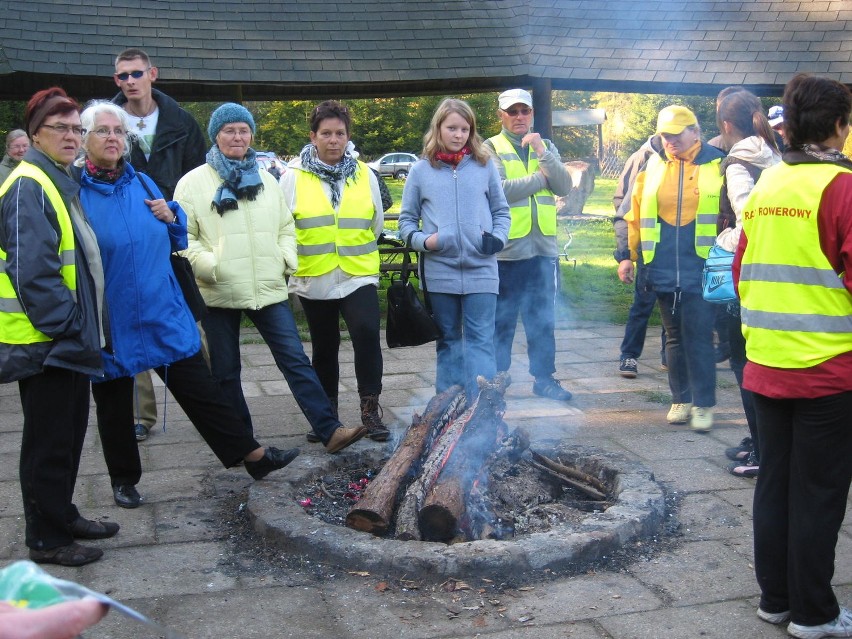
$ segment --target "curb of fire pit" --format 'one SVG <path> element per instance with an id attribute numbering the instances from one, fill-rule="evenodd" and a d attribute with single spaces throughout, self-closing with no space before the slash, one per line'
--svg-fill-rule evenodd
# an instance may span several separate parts
<path id="1" fill-rule="evenodd" d="M 287 552 L 306 556 L 320 563 L 334 565 L 343 569 L 438 580 L 469 575 L 504 580 L 549 569 L 558 572 L 572 570 L 602 558 L 633 541 L 651 536 L 660 530 L 664 519 L 665 499 L 663 491 L 648 468 L 612 453 L 584 446 L 534 446 L 535 450 L 545 455 L 570 460 L 581 470 L 597 477 L 602 468 L 615 475 L 613 480 L 615 504 L 603 512 L 590 513 L 578 523 L 558 525 L 549 531 L 503 540 L 481 540 L 447 545 L 442 543 L 385 539 L 341 526 L 326 523 L 307 513 L 297 502 L 305 497 L 305 487 L 321 476 L 339 468 L 379 464 L 387 453 L 379 444 L 335 456 L 303 454 L 283 472 L 251 485 L 247 507 L 255 529 L 271 543 Z"/>

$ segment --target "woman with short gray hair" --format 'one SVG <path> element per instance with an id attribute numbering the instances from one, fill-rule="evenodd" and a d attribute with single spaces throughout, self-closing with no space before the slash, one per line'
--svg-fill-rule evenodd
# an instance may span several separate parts
<path id="1" fill-rule="evenodd" d="M 135 509 L 143 501 L 136 488 L 142 472 L 132 410 L 133 378 L 139 372 L 153 369 L 162 379 L 186 414 L 224 466 L 230 467 L 242 462 L 252 478 L 260 479 L 272 471 L 284 467 L 298 455 L 298 448 L 286 451 L 259 446 L 232 405 L 226 401 L 201 354 L 199 333 L 193 316 L 183 296 L 170 263 L 169 254 L 187 247 L 186 215 L 176 202 L 167 202 L 152 179 L 138 172 L 127 162 L 130 136 L 127 113 L 108 101 L 92 103 L 82 113 L 84 156 L 77 161 L 81 189 L 80 198 L 96 236 L 104 268 L 105 287 L 103 312 L 107 346 L 101 351 L 105 376 L 94 379 L 92 391 L 96 404 L 98 428 L 117 506 Z"/>
<path id="2" fill-rule="evenodd" d="M 7 134 L 6 139 L 6 152 L 0 164 L 0 184 L 2 184 L 20 162 L 26 152 L 30 148 L 30 143 L 26 131 L 19 129 L 14 129 Z"/>

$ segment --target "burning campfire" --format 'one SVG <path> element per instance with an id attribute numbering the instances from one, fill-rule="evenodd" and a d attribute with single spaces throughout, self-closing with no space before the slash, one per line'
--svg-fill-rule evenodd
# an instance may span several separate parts
<path id="1" fill-rule="evenodd" d="M 511 379 L 503 373 L 490 382 L 480 379 L 480 393 L 471 406 L 466 405 L 462 387 L 454 387 L 432 398 L 422 415 L 415 415 L 399 446 L 383 465 L 342 469 L 335 474 L 318 477 L 308 495 L 298 501 L 306 511 L 330 523 L 337 523 L 381 537 L 450 543 L 483 539 L 509 539 L 519 535 L 546 531 L 556 524 L 583 517 L 583 513 L 606 510 L 611 504 L 611 478 L 594 476 L 567 463 L 529 450 L 529 439 L 523 429 L 511 429 L 503 420 L 505 405 L 503 397 Z"/>

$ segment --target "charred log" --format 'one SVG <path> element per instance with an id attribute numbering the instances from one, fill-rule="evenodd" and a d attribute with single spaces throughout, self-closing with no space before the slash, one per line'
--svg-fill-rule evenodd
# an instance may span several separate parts
<path id="1" fill-rule="evenodd" d="M 481 391 L 470 407 L 461 415 L 450 423 L 435 443 L 423 464 L 419 477 L 409 486 L 397 512 L 396 525 L 396 538 L 402 540 L 420 540 L 420 535 L 417 515 L 427 496 L 469 422 L 474 418 L 482 401 L 484 391 Z M 511 380 L 508 374 L 504 373 L 495 377 L 492 383 L 482 379 L 481 388 L 485 386 L 498 395 L 501 406 L 505 406 L 501 398 Z"/>
<path id="2" fill-rule="evenodd" d="M 430 465 L 436 470 L 432 488 L 427 487 L 417 521 L 421 538 L 430 541 L 450 541 L 459 531 L 459 522 L 465 514 L 465 501 L 475 480 L 488 465 L 491 455 L 508 430 L 501 418 L 506 406 L 503 397 L 509 376 L 501 376 L 490 382 L 480 381 L 480 392 L 470 416 L 462 422 L 454 444 L 443 437 L 437 442 L 435 452 L 429 456 L 423 467 Z M 457 425 L 453 423 L 447 433 Z"/>
<path id="3" fill-rule="evenodd" d="M 350 510 L 346 518 L 346 526 L 377 535 L 383 535 L 390 526 L 394 507 L 406 480 L 416 472 L 422 454 L 434 439 L 458 413 L 464 402 L 463 388 L 455 386 L 431 399 L 422 417 L 415 414 L 409 427 L 402 441 L 381 471 L 366 488 L 358 503 Z"/>
<path id="4" fill-rule="evenodd" d="M 607 488 L 600 480 L 575 468 L 558 463 L 545 456 L 538 453 L 532 452 L 535 467 L 554 479 L 580 491 L 592 499 L 602 501 L 607 500 Z"/>

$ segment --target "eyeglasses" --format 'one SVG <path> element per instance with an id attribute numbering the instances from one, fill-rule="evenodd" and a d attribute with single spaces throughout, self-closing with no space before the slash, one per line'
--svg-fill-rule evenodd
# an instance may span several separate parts
<path id="1" fill-rule="evenodd" d="M 526 116 L 532 114 L 532 108 L 526 108 L 514 109 L 507 109 L 503 111 L 512 117 L 514 117 L 520 114 L 521 115 Z"/>
<path id="2" fill-rule="evenodd" d="M 250 127 L 237 129 L 231 128 L 224 128 L 220 130 L 220 133 L 228 137 L 235 137 L 239 136 L 250 137 L 252 133 Z"/>
<path id="3" fill-rule="evenodd" d="M 14 144 L 9 147 L 9 149 L 15 151 L 26 150 L 30 147 L 28 143 L 25 144 Z"/>
<path id="4" fill-rule="evenodd" d="M 105 127 L 101 127 L 87 132 L 93 134 L 100 138 L 106 139 L 112 134 L 120 138 L 125 136 L 126 132 L 123 128 L 119 128 L 111 129 Z"/>
<path id="5" fill-rule="evenodd" d="M 59 124 L 55 125 L 47 124 L 42 124 L 41 126 L 52 130 L 58 133 L 63 136 L 71 132 L 76 136 L 81 136 L 85 130 L 80 126 L 70 126 L 66 124 Z"/>
<path id="6" fill-rule="evenodd" d="M 142 77 L 148 69 L 144 70 L 137 70 L 130 72 L 117 73 L 115 76 L 118 80 L 123 81 L 127 81 L 131 77 L 135 79 L 138 79 Z"/>

